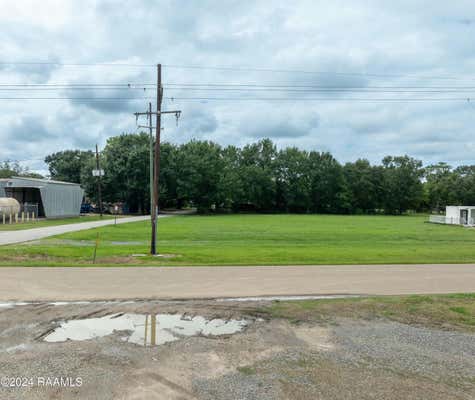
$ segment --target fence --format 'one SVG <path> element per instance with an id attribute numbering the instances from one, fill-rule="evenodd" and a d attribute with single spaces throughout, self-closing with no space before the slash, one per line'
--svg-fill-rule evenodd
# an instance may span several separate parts
<path id="1" fill-rule="evenodd" d="M 442 224 L 453 223 L 451 222 L 447 222 L 447 218 L 446 216 L 436 215 L 430 215 L 429 218 L 429 222 L 434 223 Z"/>
<path id="2" fill-rule="evenodd" d="M 441 215 L 430 215 L 429 218 L 429 222 L 433 223 L 442 224 L 466 225 L 473 226 L 475 225 L 475 219 L 473 218 L 469 218 L 453 217 L 449 217 Z"/>
<path id="3" fill-rule="evenodd" d="M 25 203 L 20 205 L 20 209 L 18 212 L 18 207 L 12 206 L 0 206 L 0 223 L 7 224 L 29 222 L 36 222 L 38 217 L 39 205 L 31 203 Z"/>

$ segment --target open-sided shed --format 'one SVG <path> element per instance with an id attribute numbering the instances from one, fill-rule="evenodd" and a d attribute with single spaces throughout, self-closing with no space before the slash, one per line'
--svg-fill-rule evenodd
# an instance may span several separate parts
<path id="1" fill-rule="evenodd" d="M 16 177 L 5 179 L 0 179 L 0 197 L 12 197 L 18 200 L 21 204 L 30 203 L 37 203 L 39 216 L 43 216 L 47 218 L 56 218 L 78 216 L 80 212 L 81 203 L 84 195 L 84 191 L 79 184 L 43 179 Z"/>

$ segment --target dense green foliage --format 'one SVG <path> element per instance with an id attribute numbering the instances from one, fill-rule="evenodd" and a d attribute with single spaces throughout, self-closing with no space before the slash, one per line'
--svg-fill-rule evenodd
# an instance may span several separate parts
<path id="1" fill-rule="evenodd" d="M 18 162 L 12 162 L 6 161 L 0 164 L 0 179 L 5 178 L 10 178 L 14 176 L 26 177 L 37 178 L 41 178 L 43 177 L 39 174 L 32 172 L 27 168 L 22 167 Z"/>
<path id="2" fill-rule="evenodd" d="M 193 141 L 180 145 L 162 143 L 160 179 L 160 207 L 173 207 L 194 206 L 203 212 L 214 210 L 272 212 L 321 213 L 356 213 L 361 214 L 376 213 L 399 214 L 407 212 L 441 208 L 448 204 L 460 204 L 475 203 L 475 167 L 467 166 L 453 169 L 444 163 L 424 168 L 421 162 L 408 156 L 386 156 L 380 165 L 371 165 L 365 158 L 342 165 L 330 153 L 304 150 L 293 147 L 278 150 L 271 140 L 266 139 L 240 148 L 233 146 L 223 147 L 210 141 Z M 126 203 L 132 212 L 147 212 L 150 206 L 149 183 L 149 135 L 142 133 L 137 135 L 125 134 L 110 138 L 101 154 L 101 165 L 105 171 L 103 182 L 103 199 L 112 202 L 121 201 Z M 52 154 L 46 158 L 52 178 L 80 182 L 86 190 L 87 195 L 94 200 L 96 196 L 96 178 L 92 177 L 91 170 L 96 167 L 93 153 L 75 150 Z"/>
<path id="3" fill-rule="evenodd" d="M 59 152 L 46 156 L 45 161 L 48 165 L 50 174 L 52 179 L 75 183 L 81 183 L 81 174 L 84 168 L 91 159 L 93 155 L 92 151 L 69 150 Z"/>
<path id="4" fill-rule="evenodd" d="M 286 265 L 309 264 L 390 264 L 423 263 L 475 263 L 475 232 L 462 227 L 426 223 L 427 215 L 386 216 L 382 215 L 360 215 L 233 214 L 229 215 L 197 215 L 160 218 L 158 225 L 158 250 L 164 257 L 148 257 L 150 242 L 150 221 L 121 224 L 66 234 L 26 245 L 1 246 L 0 265 L 45 265 L 91 265 L 95 242 L 99 234 L 99 247 L 97 251 L 97 263 L 104 265 Z M 144 254 L 134 258 L 133 254 Z"/>

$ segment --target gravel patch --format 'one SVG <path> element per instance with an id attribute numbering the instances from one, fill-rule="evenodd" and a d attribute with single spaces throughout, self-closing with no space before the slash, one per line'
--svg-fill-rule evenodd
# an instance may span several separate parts
<path id="1" fill-rule="evenodd" d="M 85 384 L 78 388 L 54 388 L 0 389 L 0 399 L 80 399 L 123 400 L 226 399 L 358 400 L 362 399 L 387 400 L 467 400 L 475 398 L 475 335 L 424 328 L 380 320 L 371 321 L 334 318 L 331 322 L 293 324 L 285 320 L 261 320 L 252 315 L 252 304 L 226 304 L 203 300 L 188 302 L 131 302 L 75 304 L 34 304 L 0 309 L 0 375 L 17 376 L 80 376 Z M 142 346 L 122 341 L 123 332 L 116 332 L 106 336 L 77 342 L 73 341 L 50 343 L 42 341 L 42 337 L 61 321 L 85 318 L 94 318 L 119 313 L 181 313 L 189 316 L 202 315 L 208 318 L 247 319 L 254 321 L 245 331 L 222 337 L 195 336 L 157 346 Z"/>

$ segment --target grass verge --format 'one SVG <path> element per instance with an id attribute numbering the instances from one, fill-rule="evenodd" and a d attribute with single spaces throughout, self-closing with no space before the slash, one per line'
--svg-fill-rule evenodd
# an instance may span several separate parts
<path id="1" fill-rule="evenodd" d="M 293 301 L 278 301 L 262 308 L 259 311 L 271 318 L 281 318 L 288 319 L 294 322 L 307 322 L 330 321 L 337 317 L 371 320 L 377 318 L 382 318 L 410 325 L 418 325 L 433 328 L 475 332 L 475 293 L 471 294 L 429 295 L 395 296 L 383 296 L 364 298 Z"/>
<path id="2" fill-rule="evenodd" d="M 293 265 L 326 264 L 386 264 L 475 263 L 475 230 L 455 226 L 447 226 L 426 223 L 428 216 L 355 216 L 321 215 L 237 215 L 195 216 L 176 216 L 159 220 L 158 235 L 158 251 L 166 256 L 159 258 L 147 256 L 149 251 L 150 226 L 148 221 L 114 225 L 62 235 L 30 244 L 0 246 L 0 265 L 87 265 L 91 263 L 95 243 L 98 233 L 100 239 L 97 257 L 97 265 Z M 144 257 L 133 257 L 140 254 Z"/>

